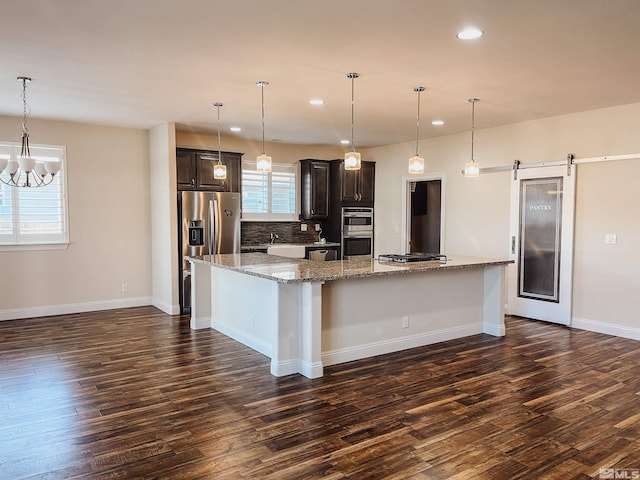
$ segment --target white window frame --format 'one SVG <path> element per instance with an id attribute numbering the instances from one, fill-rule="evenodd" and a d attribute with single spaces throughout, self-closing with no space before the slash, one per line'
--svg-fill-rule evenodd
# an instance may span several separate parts
<path id="1" fill-rule="evenodd" d="M 277 163 L 272 163 L 272 171 L 285 171 L 294 174 L 295 181 L 294 190 L 294 212 L 289 214 L 280 214 L 271 212 L 272 204 L 272 173 L 263 174 L 268 176 L 267 188 L 268 211 L 264 213 L 246 212 L 243 206 L 242 216 L 242 220 L 251 221 L 299 221 L 299 199 L 300 177 L 297 164 Z M 256 161 L 248 160 L 242 160 L 242 168 L 241 177 L 246 170 L 256 172 Z"/>
<path id="2" fill-rule="evenodd" d="M 19 213 L 20 209 L 19 194 L 26 187 L 13 187 L 1 184 L 2 188 L 11 195 L 11 211 L 10 220 L 13 226 L 13 232 L 9 234 L 0 234 L 0 251 L 45 250 L 66 249 L 69 244 L 68 210 L 66 172 L 66 147 L 55 145 L 37 145 L 31 144 L 30 148 L 32 156 L 36 158 L 43 155 L 56 157 L 60 163 L 60 170 L 56 175 L 60 188 L 60 193 L 57 199 L 60 203 L 60 220 L 61 230 L 55 233 L 37 234 L 21 234 L 19 227 Z M 12 142 L 0 142 L 0 149 L 9 152 L 10 159 L 17 160 L 21 149 L 21 144 Z M 31 188 L 36 191 L 49 188 L 49 186 Z"/>

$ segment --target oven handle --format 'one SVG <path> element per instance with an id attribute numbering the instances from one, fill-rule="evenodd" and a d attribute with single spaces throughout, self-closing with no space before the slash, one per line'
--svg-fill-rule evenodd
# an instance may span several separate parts
<path id="1" fill-rule="evenodd" d="M 372 232 L 370 233 L 362 233 L 343 235 L 342 237 L 346 239 L 351 238 L 373 238 L 373 234 Z"/>

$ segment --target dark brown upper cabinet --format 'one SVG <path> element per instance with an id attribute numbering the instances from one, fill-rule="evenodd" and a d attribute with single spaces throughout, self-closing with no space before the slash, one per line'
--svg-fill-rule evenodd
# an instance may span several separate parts
<path id="1" fill-rule="evenodd" d="M 241 153 L 222 152 L 222 162 L 227 168 L 227 178 L 222 180 L 214 178 L 213 169 L 218 162 L 218 152 L 180 148 L 176 149 L 177 186 L 178 190 L 195 190 L 240 192 L 241 166 Z"/>
<path id="2" fill-rule="evenodd" d="M 360 170 L 353 171 L 345 170 L 343 160 L 335 160 L 331 162 L 331 184 L 334 188 L 333 201 L 338 203 L 342 206 L 353 206 L 374 207 L 375 185 L 375 162 L 363 161 Z"/>
<path id="3" fill-rule="evenodd" d="M 323 160 L 304 159 L 300 160 L 301 170 L 301 218 L 306 220 L 317 219 L 327 219 L 329 215 L 330 162 Z"/>

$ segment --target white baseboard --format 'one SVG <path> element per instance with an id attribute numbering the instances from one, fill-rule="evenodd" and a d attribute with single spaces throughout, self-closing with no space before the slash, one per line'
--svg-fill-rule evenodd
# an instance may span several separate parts
<path id="1" fill-rule="evenodd" d="M 151 303 L 153 306 L 170 315 L 180 315 L 180 305 L 175 305 L 169 304 L 159 299 L 154 297 Z"/>
<path id="2" fill-rule="evenodd" d="M 211 318 L 209 317 L 202 317 L 194 318 L 193 315 L 190 319 L 190 329 L 195 330 L 211 328 Z"/>
<path id="3" fill-rule="evenodd" d="M 570 327 L 606 334 L 626 338 L 637 340 L 640 340 L 640 328 L 626 326 L 582 318 L 573 317 Z"/>
<path id="4" fill-rule="evenodd" d="M 229 337 L 270 358 L 272 357 L 272 348 L 270 344 L 254 336 L 250 335 L 243 331 L 235 328 L 226 323 L 213 321 L 210 327 Z"/>
<path id="5" fill-rule="evenodd" d="M 299 373 L 309 378 L 318 378 L 323 376 L 323 366 L 322 362 L 308 362 L 303 360 L 299 360 Z"/>
<path id="6" fill-rule="evenodd" d="M 151 297 L 137 297 L 124 299 L 77 303 L 73 304 L 66 304 L 14 309 L 0 310 L 0 321 L 37 317 L 41 317 L 70 314 L 132 307 L 152 305 Z"/>
<path id="7" fill-rule="evenodd" d="M 506 332 L 506 328 L 504 324 L 502 325 L 497 325 L 487 323 L 483 325 L 483 333 L 485 333 L 494 336 L 505 336 Z"/>
<path id="8" fill-rule="evenodd" d="M 324 366 L 333 365 L 403 350 L 413 348 L 472 335 L 483 333 L 483 325 L 480 321 L 480 323 L 470 324 L 463 326 L 418 334 L 340 349 L 328 351 L 322 353 L 322 362 Z"/>
<path id="9" fill-rule="evenodd" d="M 300 373 L 299 363 L 297 359 L 292 359 L 290 360 L 276 362 L 273 360 L 271 360 L 270 369 L 270 373 L 275 376 L 280 377 Z"/>

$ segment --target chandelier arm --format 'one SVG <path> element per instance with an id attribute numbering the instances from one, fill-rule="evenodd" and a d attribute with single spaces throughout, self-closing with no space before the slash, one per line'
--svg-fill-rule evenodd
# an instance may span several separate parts
<path id="1" fill-rule="evenodd" d="M 22 87 L 23 115 L 22 126 L 23 134 L 27 134 L 28 136 L 27 116 L 27 112 L 26 89 L 27 80 L 26 76 L 21 78 L 23 84 Z"/>
<path id="2" fill-rule="evenodd" d="M 417 93 L 418 98 L 417 100 L 417 104 L 416 127 L 416 146 L 415 157 L 419 156 L 419 135 L 420 113 L 420 104 L 421 92 L 425 90 L 425 88 L 423 87 L 415 87 L 414 89 Z"/>
<path id="3" fill-rule="evenodd" d="M 354 121 L 355 116 L 354 111 L 355 111 L 354 104 L 355 106 L 354 95 L 354 84 L 355 76 L 352 75 L 351 78 L 351 151 L 355 153 L 354 136 L 354 125 L 355 119 Z"/>
<path id="4" fill-rule="evenodd" d="M 416 144 L 415 155 L 419 157 L 419 133 L 420 111 L 420 92 L 419 90 L 417 94 L 418 96 L 417 108 L 416 125 Z"/>
<path id="5" fill-rule="evenodd" d="M 264 91 L 265 85 L 261 85 L 261 110 L 262 132 L 262 153 L 264 156 L 265 152 L 265 131 L 264 110 Z"/>
<path id="6" fill-rule="evenodd" d="M 477 99 L 473 98 L 469 100 L 472 104 L 472 112 L 471 133 L 471 161 L 474 162 L 474 142 L 475 120 L 475 104 L 477 100 Z"/>
<path id="7" fill-rule="evenodd" d="M 27 77 L 22 77 L 22 91 L 23 113 L 22 125 L 21 148 L 21 157 L 30 157 L 29 139 L 28 126 L 28 107 L 26 99 L 26 93 Z"/>
<path id="8" fill-rule="evenodd" d="M 220 107 L 223 104 L 217 103 L 215 105 L 217 109 L 217 113 L 218 139 L 218 164 L 221 164 L 221 143 L 220 122 Z"/>

